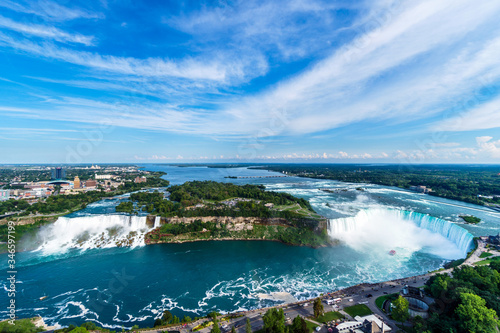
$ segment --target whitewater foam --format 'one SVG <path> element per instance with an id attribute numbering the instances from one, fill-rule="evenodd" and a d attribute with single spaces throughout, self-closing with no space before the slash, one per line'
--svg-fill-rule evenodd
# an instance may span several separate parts
<path id="1" fill-rule="evenodd" d="M 360 211 L 353 217 L 334 219 L 329 220 L 329 237 L 340 240 L 353 249 L 364 252 L 385 252 L 396 249 L 398 254 L 407 257 L 420 250 L 433 254 L 446 259 L 456 259 L 465 257 L 471 246 L 473 236 L 466 230 L 457 225 L 442 219 L 419 213 L 401 210 L 385 209 L 369 209 Z"/>
<path id="2" fill-rule="evenodd" d="M 42 229 L 38 236 L 41 244 L 36 251 L 39 251 L 46 255 L 58 253 L 63 253 L 73 248 L 85 250 L 89 249 L 98 248 L 120 247 L 122 246 L 135 247 L 144 245 L 144 237 L 147 232 L 151 230 L 146 224 L 146 217 L 142 216 L 108 215 L 93 215 L 73 218 L 61 217 L 54 223 Z"/>

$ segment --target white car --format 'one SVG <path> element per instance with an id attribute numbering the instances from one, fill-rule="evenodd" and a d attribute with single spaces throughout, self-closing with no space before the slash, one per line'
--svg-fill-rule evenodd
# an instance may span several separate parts
<path id="1" fill-rule="evenodd" d="M 321 329 L 321 328 L 320 326 L 316 327 L 315 331 L 316 330 L 318 333 Z"/>

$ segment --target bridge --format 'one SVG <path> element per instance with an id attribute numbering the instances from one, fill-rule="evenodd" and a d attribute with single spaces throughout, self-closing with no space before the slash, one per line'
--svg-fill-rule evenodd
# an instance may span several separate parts
<path id="1" fill-rule="evenodd" d="M 240 179 L 257 178 L 280 178 L 289 177 L 285 175 L 275 175 L 271 176 L 238 176 L 234 178 Z"/>

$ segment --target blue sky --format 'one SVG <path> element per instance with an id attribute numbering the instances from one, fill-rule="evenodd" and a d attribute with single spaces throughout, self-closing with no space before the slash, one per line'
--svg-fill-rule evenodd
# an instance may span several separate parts
<path id="1" fill-rule="evenodd" d="M 299 162 L 434 163 L 500 163 L 500 2 L 496 0 L 472 1 L 467 0 L 413 1 L 392 0 L 346 1 L 295 0 L 285 1 L 98 1 L 0 0 L 0 163 L 206 162 Z"/>

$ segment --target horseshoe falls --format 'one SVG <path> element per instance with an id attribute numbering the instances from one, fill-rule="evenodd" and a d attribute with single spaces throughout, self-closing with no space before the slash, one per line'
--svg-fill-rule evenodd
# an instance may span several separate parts
<path id="1" fill-rule="evenodd" d="M 350 247 L 358 251 L 373 252 L 386 252 L 394 250 L 398 253 L 407 255 L 421 250 L 446 259 L 456 259 L 465 257 L 473 242 L 473 236 L 466 229 L 447 221 L 424 214 L 402 210 L 377 208 L 359 211 L 354 217 L 334 219 L 328 220 L 328 231 L 331 238 L 340 240 Z"/>

